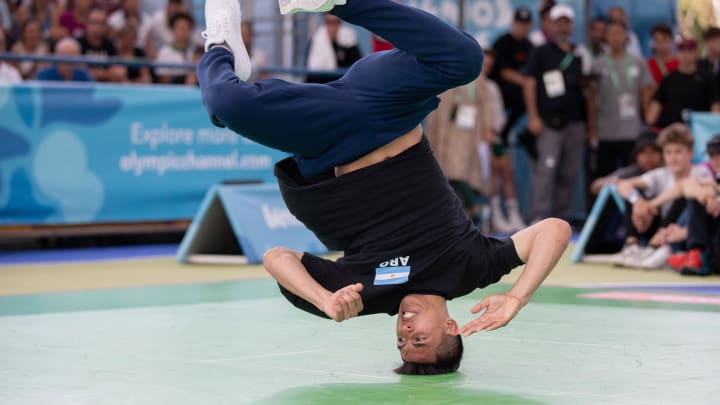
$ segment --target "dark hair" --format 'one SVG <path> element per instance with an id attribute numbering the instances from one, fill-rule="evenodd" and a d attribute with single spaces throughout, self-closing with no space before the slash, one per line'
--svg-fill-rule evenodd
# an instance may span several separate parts
<path id="1" fill-rule="evenodd" d="M 189 13 L 181 12 L 180 12 L 173 14 L 169 21 L 169 28 L 173 28 L 178 21 L 183 20 L 188 21 L 193 28 L 195 25 L 195 21 L 193 17 Z"/>
<path id="2" fill-rule="evenodd" d="M 438 349 L 437 356 L 437 361 L 434 363 L 421 363 L 405 362 L 399 367 L 394 370 L 396 374 L 411 375 L 430 375 L 445 374 L 455 372 L 459 367 L 463 354 L 464 349 L 461 336 L 459 335 L 455 336 L 447 335 Z"/>
<path id="3" fill-rule="evenodd" d="M 599 16 L 592 18 L 590 21 L 590 25 L 594 24 L 595 23 L 602 23 L 606 24 L 610 21 L 606 18 L 601 16 Z"/>
<path id="4" fill-rule="evenodd" d="M 652 27 L 650 32 L 652 37 L 656 34 L 660 34 L 671 38 L 673 37 L 673 30 L 671 26 L 667 24 L 662 23 L 656 25 Z"/>
<path id="5" fill-rule="evenodd" d="M 707 41 L 715 38 L 720 37 L 720 28 L 716 27 L 711 27 L 709 28 L 703 32 L 703 39 Z"/>

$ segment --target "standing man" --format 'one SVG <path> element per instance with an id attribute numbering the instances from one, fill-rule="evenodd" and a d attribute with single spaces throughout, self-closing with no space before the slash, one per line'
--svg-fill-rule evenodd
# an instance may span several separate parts
<path id="1" fill-rule="evenodd" d="M 589 89 L 588 102 L 588 136 L 590 144 L 598 146 L 598 166 L 596 176 L 603 177 L 620 167 L 629 165 L 632 160 L 632 154 L 638 134 L 640 134 L 643 126 L 642 112 L 647 111 L 654 89 L 653 81 L 643 59 L 627 52 L 626 45 L 628 34 L 627 28 L 623 22 L 611 19 L 607 27 L 607 40 L 610 54 L 598 57 L 593 61 L 592 72 L 599 78 Z"/>
<path id="2" fill-rule="evenodd" d="M 673 32 L 672 27 L 666 24 L 657 24 L 651 30 L 651 34 L 653 42 L 653 55 L 647 61 L 650 71 L 657 85 L 670 73 L 678 69 L 678 60 L 673 53 Z"/>
<path id="3" fill-rule="evenodd" d="M 673 123 L 686 122 L 689 118 L 689 113 L 693 111 L 707 111 L 720 112 L 720 97 L 717 84 L 709 74 L 698 71 L 697 64 L 698 55 L 697 50 L 697 42 L 692 39 L 681 39 L 678 44 L 678 57 L 679 63 L 678 70 L 671 73 L 663 79 L 651 103 L 646 116 L 646 121 L 648 125 L 664 128 Z"/>
<path id="4" fill-rule="evenodd" d="M 533 178 L 533 202 L 532 217 L 534 222 L 551 215 L 561 217 L 568 216 L 583 155 L 582 150 L 585 142 L 584 107 L 585 101 L 581 81 L 583 75 L 581 58 L 575 53 L 575 45 L 571 43 L 574 15 L 573 11 L 568 5 L 558 4 L 550 12 L 550 17 L 554 23 L 554 29 L 552 41 L 534 50 L 527 65 L 524 87 L 524 95 L 529 118 L 529 131 L 537 137 L 538 156 Z"/>
<path id="5" fill-rule="evenodd" d="M 519 7 L 515 12 L 514 18 L 510 32 L 503 35 L 497 39 L 493 46 L 497 59 L 495 67 L 489 77 L 499 85 L 505 106 L 508 112 L 508 118 L 499 135 L 506 146 L 509 132 L 526 111 L 522 90 L 524 79 L 522 72 L 526 65 L 533 47 L 528 38 L 529 33 L 532 27 L 532 16 L 530 10 L 525 7 Z"/>
<path id="6" fill-rule="evenodd" d="M 709 27 L 703 34 L 704 43 L 705 43 L 706 56 L 698 62 L 698 70 L 702 72 L 709 73 L 715 80 L 716 84 L 720 85 L 720 28 L 716 27 Z"/>

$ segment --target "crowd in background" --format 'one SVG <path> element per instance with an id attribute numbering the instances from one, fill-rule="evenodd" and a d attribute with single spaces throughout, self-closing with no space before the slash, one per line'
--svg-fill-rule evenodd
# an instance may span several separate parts
<path id="1" fill-rule="evenodd" d="M 720 112 L 720 27 L 706 29 L 701 39 L 676 37 L 674 28 L 662 23 L 651 28 L 652 54 L 644 55 L 626 12 L 618 6 L 587 23 L 587 43 L 573 44 L 572 35 L 576 18 L 571 7 L 548 0 L 538 3 L 540 20 L 535 31 L 532 10 L 521 7 L 516 10 L 510 30 L 486 49 L 483 72 L 475 82 L 442 95 L 441 107 L 427 119 L 426 132 L 442 167 L 469 213 L 487 231 L 510 233 L 549 216 L 568 218 L 580 173 L 585 170 L 591 196 L 604 185 L 615 182 L 628 205 L 624 215 L 607 211 L 587 251 L 604 253 L 618 251 L 610 260 L 617 265 L 652 268 L 669 265 L 687 274 L 707 274 L 710 267 L 720 273 L 720 208 L 717 185 L 720 180 L 720 138 L 713 138 L 706 146 L 708 158 L 705 164 L 692 166 L 694 137 L 686 125 L 690 112 L 705 111 Z M 167 6 L 150 15 L 142 14 L 139 0 L 0 0 L 0 51 L 31 55 L 88 56 L 102 61 L 111 56 L 174 64 L 195 63 L 204 51 L 197 24 L 182 0 L 167 0 Z M 47 80 L 103 81 L 121 83 L 168 83 L 197 85 L 194 69 L 109 64 L 54 64 L 30 61 L 0 62 L 0 84 L 32 79 Z M 307 75 L 307 82 L 322 83 L 339 78 L 327 73 L 347 68 L 362 57 L 355 31 L 327 13 L 308 43 L 307 69 L 324 73 Z M 533 198 L 528 219 L 520 214 L 510 152 L 519 144 L 531 158 Z M 263 53 L 252 46 L 252 26 L 245 22 L 241 30 L 253 64 L 255 81 L 266 62 Z M 378 37 L 372 37 L 372 52 L 392 49 L 392 44 Z M 479 204 L 479 194 L 489 197 L 486 205 Z"/>
<path id="2" fill-rule="evenodd" d="M 428 119 L 428 134 L 443 169 L 466 206 L 468 214 L 486 219 L 478 221 L 487 229 L 508 234 L 525 226 L 519 214 L 509 147 L 520 145 L 532 159 L 532 205 L 529 223 L 548 217 L 569 218 L 579 176 L 584 171 L 595 195 L 605 184 L 614 183 L 627 203 L 626 211 L 607 209 L 586 251 L 592 253 L 618 253 L 602 256 L 602 260 L 626 267 L 659 268 L 668 266 L 684 274 L 720 273 L 720 135 L 705 144 L 708 161 L 693 166 L 695 140 L 687 124 L 690 112 L 720 112 L 720 28 L 709 28 L 700 42 L 692 38 L 676 38 L 672 27 L 662 24 L 652 27 L 653 54 L 643 55 L 624 9 L 614 6 L 605 17 L 594 18 L 588 25 L 588 44 L 574 44 L 571 38 L 576 18 L 571 7 L 546 0 L 539 5 L 540 29 L 533 32 L 532 11 L 523 7 L 516 9 L 510 32 L 500 36 L 486 52 L 485 68 L 475 83 L 444 93 L 442 107 Z M 486 207 L 479 206 L 478 193 L 490 197 Z"/>
<path id="3" fill-rule="evenodd" d="M 119 58 L 125 61 L 141 61 L 172 65 L 190 65 L 198 61 L 203 52 L 203 41 L 194 17 L 183 0 L 167 0 L 167 5 L 149 14 L 142 11 L 141 0 L 0 0 L 0 52 L 41 56 L 53 55 L 67 58 L 83 56 L 103 61 L 109 58 Z M 196 85 L 197 81 L 193 68 L 165 66 L 151 67 L 146 64 L 92 64 L 48 63 L 27 60 L 16 62 L 0 61 L 0 83 L 16 83 L 23 80 L 97 81 L 119 83 L 166 83 Z M 242 28 L 247 47 L 253 54 L 252 37 L 252 27 L 246 22 Z M 256 51 L 252 61 L 259 67 L 263 66 L 265 58 L 261 51 Z"/>

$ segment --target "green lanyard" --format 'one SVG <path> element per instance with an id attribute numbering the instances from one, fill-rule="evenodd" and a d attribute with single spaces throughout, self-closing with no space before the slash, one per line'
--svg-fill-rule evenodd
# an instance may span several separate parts
<path id="1" fill-rule="evenodd" d="M 574 54 L 572 53 L 567 53 L 561 62 L 559 66 L 560 71 L 565 71 L 570 65 L 572 62 L 574 58 Z"/>
<path id="2" fill-rule="evenodd" d="M 464 98 L 461 90 L 467 90 L 467 94 L 471 102 L 475 104 L 476 98 L 476 94 L 475 81 L 474 81 L 461 88 L 456 89 L 456 104 L 459 105 L 464 104 Z"/>
<path id="3" fill-rule="evenodd" d="M 608 54 L 607 58 L 608 68 L 611 80 L 613 84 L 617 91 L 622 90 L 618 72 L 616 68 L 615 62 Z M 634 80 L 632 76 L 628 74 L 631 67 L 630 59 L 626 53 L 623 59 L 624 63 L 625 81 L 627 85 L 627 90 L 631 92 L 634 87 Z"/>

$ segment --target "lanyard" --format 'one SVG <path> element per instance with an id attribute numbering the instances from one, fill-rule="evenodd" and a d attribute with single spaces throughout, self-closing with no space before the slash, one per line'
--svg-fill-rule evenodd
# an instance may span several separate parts
<path id="1" fill-rule="evenodd" d="M 560 71 L 564 71 L 568 68 L 572 62 L 574 58 L 574 54 L 571 52 L 572 53 L 567 53 L 561 62 L 559 66 Z"/>
<path id="2" fill-rule="evenodd" d="M 477 81 L 474 81 L 456 90 L 456 104 L 459 105 L 464 104 L 464 98 L 461 90 L 467 90 L 466 93 L 473 104 L 476 100 L 476 90 L 475 86 Z"/>
<path id="3" fill-rule="evenodd" d="M 617 91 L 623 90 L 622 88 L 619 77 L 618 71 L 617 71 L 615 62 L 608 54 L 607 58 L 608 68 L 611 80 L 613 84 Z M 625 82 L 627 86 L 627 90 L 631 92 L 634 87 L 634 80 L 632 76 L 628 74 L 629 69 L 631 68 L 631 64 L 628 55 L 626 54 L 623 59 L 624 65 L 624 72 Z"/>
<path id="4" fill-rule="evenodd" d="M 661 73 L 662 77 L 668 76 L 667 75 L 668 73 L 667 68 L 665 64 L 665 62 L 661 61 L 656 57 L 654 57 L 656 64 Z"/>

